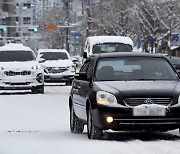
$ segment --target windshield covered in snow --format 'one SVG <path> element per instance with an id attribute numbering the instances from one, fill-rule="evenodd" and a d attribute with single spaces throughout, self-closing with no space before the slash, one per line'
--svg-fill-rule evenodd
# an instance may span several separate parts
<path id="1" fill-rule="evenodd" d="M 124 58 L 105 58 L 98 61 L 96 72 L 96 80 L 101 81 L 107 81 L 111 80 L 115 81 L 126 80 L 124 81 L 133 80 L 178 80 L 177 74 L 176 73 L 169 63 L 164 58 L 160 58 L 132 57 L 126 57 Z"/>
<path id="2" fill-rule="evenodd" d="M 62 60 L 69 59 L 67 54 L 64 52 L 41 52 L 41 58 L 45 59 L 46 60 Z"/>
<path id="3" fill-rule="evenodd" d="M 26 61 L 30 61 L 35 60 L 35 56 L 32 51 L 0 51 L 0 62 L 11 62 L 15 61 L 19 62 Z"/>
<path id="4" fill-rule="evenodd" d="M 92 52 L 95 53 L 99 53 L 114 52 L 132 52 L 132 47 L 130 45 L 121 43 L 104 43 L 102 44 L 95 44 L 92 49 Z"/>

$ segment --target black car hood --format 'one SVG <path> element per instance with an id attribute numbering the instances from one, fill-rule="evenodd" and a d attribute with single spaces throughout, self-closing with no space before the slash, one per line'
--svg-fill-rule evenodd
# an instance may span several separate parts
<path id="1" fill-rule="evenodd" d="M 106 81 L 104 82 L 95 82 L 95 83 L 99 90 L 101 90 L 109 92 L 115 94 L 119 93 L 119 94 L 128 96 L 149 95 L 155 95 L 172 96 L 176 94 L 180 95 L 180 82 L 174 81 Z"/>

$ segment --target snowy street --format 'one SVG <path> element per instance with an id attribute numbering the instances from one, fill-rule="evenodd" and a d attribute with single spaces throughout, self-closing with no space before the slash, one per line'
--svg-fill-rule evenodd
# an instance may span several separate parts
<path id="1" fill-rule="evenodd" d="M 69 127 L 69 121 L 68 98 L 71 86 L 58 85 L 54 86 L 50 85 L 45 85 L 45 94 L 32 94 L 29 92 L 24 93 L 20 92 L 16 93 L 12 92 L 6 93 L 0 93 L 0 154 L 93 154 L 91 153 L 98 154 L 180 154 L 180 135 L 178 130 L 175 130 L 168 132 L 161 133 L 157 132 L 117 132 L 119 133 L 106 132 L 103 137 L 103 140 L 89 140 L 84 130 L 84 134 L 71 134 Z"/>

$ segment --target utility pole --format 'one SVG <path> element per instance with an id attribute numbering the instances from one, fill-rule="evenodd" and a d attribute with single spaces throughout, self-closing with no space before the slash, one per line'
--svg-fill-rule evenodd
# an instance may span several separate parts
<path id="1" fill-rule="evenodd" d="M 92 18 L 91 15 L 91 11 L 92 7 L 91 6 L 91 0 L 88 0 L 87 5 L 87 37 L 91 35 L 91 22 Z"/>
<path id="2" fill-rule="evenodd" d="M 66 0 L 65 2 L 66 14 L 66 19 L 67 25 L 68 27 L 69 25 L 69 0 Z M 66 30 L 66 49 L 69 53 L 69 28 L 67 27 Z"/>

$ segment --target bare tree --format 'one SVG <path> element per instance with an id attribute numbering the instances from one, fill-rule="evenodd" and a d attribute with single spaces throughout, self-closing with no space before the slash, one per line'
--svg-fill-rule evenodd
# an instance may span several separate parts
<path id="1" fill-rule="evenodd" d="M 66 33 L 64 28 L 61 28 L 57 27 L 57 29 L 51 30 L 52 29 L 47 29 L 40 32 L 48 47 L 49 48 L 64 48 L 65 40 Z M 43 15 L 41 21 L 47 25 L 54 25 L 58 26 L 62 25 L 63 26 L 66 22 L 66 15 L 64 11 L 62 10 L 52 9 L 54 10 L 48 11 Z"/>
<path id="2" fill-rule="evenodd" d="M 101 1 L 96 9 L 94 16 L 97 18 L 100 25 L 100 34 L 111 35 L 122 35 L 129 36 L 133 34 L 134 28 L 134 24 L 133 18 L 134 14 L 132 8 L 134 3 L 133 0 L 110 0 L 112 1 L 106 0 L 101 0 Z"/>
<path id="3" fill-rule="evenodd" d="M 141 34 L 145 40 L 145 43 L 147 43 L 151 44 L 151 49 L 157 46 L 158 41 L 159 41 L 166 37 L 169 37 L 172 32 L 178 29 L 179 24 L 180 22 L 179 21 L 178 4 L 179 4 L 178 0 L 168 1 L 160 1 L 150 0 L 152 1 L 146 0 L 140 0 L 136 11 L 136 16 L 140 31 L 141 31 Z"/>

